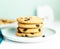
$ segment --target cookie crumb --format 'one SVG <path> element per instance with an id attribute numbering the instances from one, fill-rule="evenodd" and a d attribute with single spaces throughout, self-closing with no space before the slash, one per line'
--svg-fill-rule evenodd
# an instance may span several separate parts
<path id="1" fill-rule="evenodd" d="M 44 35 L 41 37 L 45 37 L 45 35 Z"/>

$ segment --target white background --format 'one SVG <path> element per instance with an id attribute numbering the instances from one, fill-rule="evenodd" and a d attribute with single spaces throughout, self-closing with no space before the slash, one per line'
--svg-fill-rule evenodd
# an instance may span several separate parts
<path id="1" fill-rule="evenodd" d="M 50 6 L 52 6 L 53 9 L 54 9 L 55 15 L 56 16 L 56 19 L 59 19 L 60 17 L 59 15 L 60 15 L 60 12 L 59 9 L 60 9 L 59 5 L 60 5 L 59 3 L 60 3 L 59 1 L 60 1 L 60 0 L 59 1 L 58 0 L 38 0 L 38 1 L 36 0 L 36 1 L 35 0 L 25 0 L 23 1 L 23 0 L 19 0 L 17 1 L 17 0 L 0 0 L 0 17 L 4 16 L 4 17 L 8 17 L 8 18 L 14 18 L 21 15 L 35 15 L 36 14 L 35 11 L 34 11 L 37 6 L 37 5 L 41 4 L 40 5 L 49 4 Z M 56 23 L 54 28 L 56 29 L 56 35 L 53 36 L 52 38 L 50 38 L 49 40 L 43 42 L 40 42 L 40 43 L 16 43 L 16 42 L 12 42 L 7 40 L 3 40 L 3 42 L 1 43 L 1 45 L 0 45 L 0 49 L 60 49 L 60 24 L 58 23 Z M 33 1 L 32 3 L 31 1 Z M 28 9 L 27 6 L 28 6 Z M 29 1 L 27 2 L 27 1 Z M 33 7 L 31 8 L 31 7 Z M 38 3 L 38 4 L 37 3 Z M 59 8 L 58 7 L 59 7 Z M 28 11 L 29 11 L 29 12 Z M 59 12 L 59 13 L 58 13 Z"/>

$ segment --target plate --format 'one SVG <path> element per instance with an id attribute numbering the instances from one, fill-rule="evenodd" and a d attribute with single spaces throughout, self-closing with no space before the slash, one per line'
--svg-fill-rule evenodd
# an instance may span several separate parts
<path id="1" fill-rule="evenodd" d="M 48 39 L 53 36 L 56 32 L 54 29 L 48 28 L 44 28 L 43 31 L 43 35 L 42 36 L 30 38 L 31 37 L 20 37 L 16 36 L 16 28 L 4 28 L 6 29 L 2 29 L 2 33 L 4 37 L 10 40 L 18 42 L 39 42 L 44 41 Z M 45 37 L 41 37 L 44 35 L 45 35 Z"/>

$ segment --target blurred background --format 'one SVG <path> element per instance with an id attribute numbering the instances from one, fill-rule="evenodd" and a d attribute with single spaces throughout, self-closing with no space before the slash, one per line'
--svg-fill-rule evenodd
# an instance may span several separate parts
<path id="1" fill-rule="evenodd" d="M 11 18 L 17 18 L 17 16 L 22 16 L 31 15 L 29 16 L 33 15 L 37 15 L 37 14 L 36 10 L 38 6 L 47 5 L 51 6 L 54 12 L 54 18 L 55 20 L 59 20 L 60 18 L 60 0 L 0 0 L 0 17 L 4 17 L 2 16 L 6 17 Z"/>

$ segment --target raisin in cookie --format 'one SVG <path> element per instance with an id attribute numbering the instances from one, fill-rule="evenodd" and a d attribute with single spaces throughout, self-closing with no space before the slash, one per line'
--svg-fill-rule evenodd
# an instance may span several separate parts
<path id="1" fill-rule="evenodd" d="M 22 28 L 42 28 L 43 27 L 43 23 L 39 24 L 26 24 L 18 23 L 18 26 Z"/>
<path id="2" fill-rule="evenodd" d="M 43 34 L 40 32 L 36 33 L 32 34 L 33 33 L 28 34 L 20 33 L 17 32 L 16 34 L 17 36 L 26 37 L 32 37 L 41 36 Z"/>
<path id="3" fill-rule="evenodd" d="M 18 28 L 19 31 L 24 32 L 41 32 L 41 29 L 39 28 L 35 29 L 25 28 Z"/>
<path id="4" fill-rule="evenodd" d="M 25 16 L 17 18 L 17 21 L 20 23 L 27 23 L 31 24 L 32 23 L 37 24 L 41 24 L 43 21 L 43 19 L 39 17 L 35 16 Z"/>

